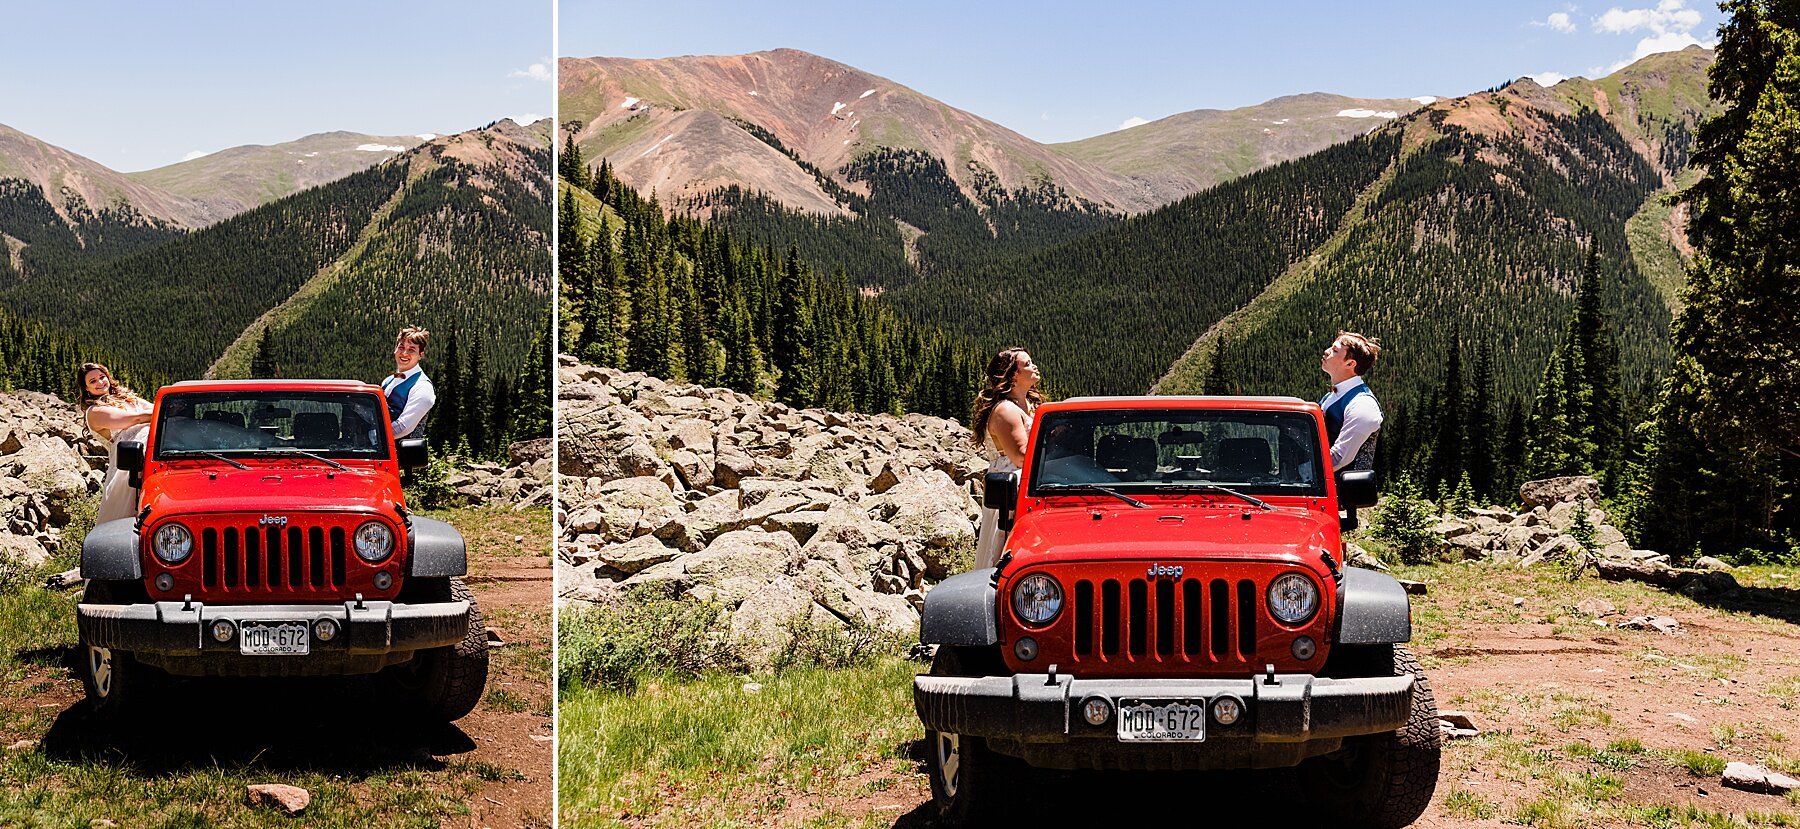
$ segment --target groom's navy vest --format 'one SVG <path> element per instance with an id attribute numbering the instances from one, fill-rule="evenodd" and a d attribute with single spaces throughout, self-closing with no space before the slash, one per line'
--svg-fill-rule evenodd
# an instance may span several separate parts
<path id="1" fill-rule="evenodd" d="M 1344 394 L 1324 411 L 1328 438 L 1331 443 L 1335 443 L 1341 432 L 1348 404 L 1360 394 L 1373 394 L 1366 384 L 1359 384 Z M 1374 448 L 1376 441 L 1376 433 L 1371 433 L 1359 449 L 1357 455 L 1343 467 L 1348 470 L 1373 469 Z M 1319 401 L 1322 406 L 1326 397 L 1330 397 L 1329 393 Z"/>
<path id="2" fill-rule="evenodd" d="M 387 391 L 386 399 L 390 417 L 397 419 L 404 409 L 412 389 L 418 380 L 424 376 L 423 370 L 409 376 L 395 385 Z M 422 417 L 419 422 L 412 431 L 405 435 L 398 434 L 394 435 L 395 440 L 422 433 L 427 419 Z"/>

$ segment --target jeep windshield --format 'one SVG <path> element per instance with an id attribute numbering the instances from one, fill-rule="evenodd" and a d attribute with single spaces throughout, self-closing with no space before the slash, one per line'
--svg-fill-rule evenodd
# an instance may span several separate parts
<path id="1" fill-rule="evenodd" d="M 1049 413 L 1042 416 L 1032 456 L 1028 495 L 1034 497 L 1088 491 L 1101 486 L 1125 494 L 1188 492 L 1237 495 L 1325 496 L 1316 421 L 1305 413 L 1222 409 L 1116 409 Z"/>
<path id="2" fill-rule="evenodd" d="M 290 391 L 233 391 L 166 394 L 160 401 L 156 420 L 155 459 L 268 457 L 380 459 L 389 458 L 387 428 L 379 397 L 371 393 Z"/>

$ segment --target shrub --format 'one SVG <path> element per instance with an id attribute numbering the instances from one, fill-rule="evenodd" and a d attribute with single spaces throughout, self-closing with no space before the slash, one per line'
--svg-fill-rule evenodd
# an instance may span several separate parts
<path id="1" fill-rule="evenodd" d="M 796 616 L 783 625 L 785 640 L 773 659 L 773 666 L 777 671 L 797 667 L 816 666 L 833 669 L 857 667 L 869 664 L 884 656 L 904 653 L 908 644 L 908 638 L 861 619 L 853 618 L 842 626 L 815 623 L 807 616 Z"/>
<path id="2" fill-rule="evenodd" d="M 1434 522 L 1433 505 L 1423 498 L 1417 485 L 1409 476 L 1399 475 L 1376 512 L 1372 536 L 1386 545 L 1408 565 L 1425 561 L 1440 539 L 1430 530 Z"/>
<path id="3" fill-rule="evenodd" d="M 1590 515 L 1590 503 L 1584 499 L 1577 503 L 1573 511 L 1573 520 L 1568 533 L 1585 551 L 1592 552 L 1598 548 L 1598 530 L 1591 520 Z"/>
<path id="4" fill-rule="evenodd" d="M 411 470 L 410 479 L 403 481 L 409 507 L 413 509 L 433 509 L 458 505 L 462 498 L 447 482 L 449 475 L 455 467 L 454 456 L 436 453 L 424 467 Z"/>
<path id="5" fill-rule="evenodd" d="M 648 587 L 628 591 L 614 603 L 564 610 L 558 624 L 558 685 L 564 688 L 585 684 L 624 690 L 633 689 L 640 678 L 653 674 L 692 677 L 711 670 L 737 671 L 745 668 L 743 659 L 730 642 L 729 629 L 719 606 L 672 596 L 663 591 Z"/>

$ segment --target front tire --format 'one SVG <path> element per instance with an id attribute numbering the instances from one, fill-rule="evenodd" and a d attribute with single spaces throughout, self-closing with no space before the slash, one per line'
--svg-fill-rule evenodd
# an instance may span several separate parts
<path id="1" fill-rule="evenodd" d="M 1395 829 L 1413 824 L 1429 805 L 1439 772 L 1441 753 L 1435 699 L 1417 659 L 1404 646 L 1380 646 L 1380 650 L 1391 649 L 1391 655 L 1370 649 L 1370 663 L 1378 656 L 1391 665 L 1392 677 L 1410 673 L 1415 677 L 1409 718 L 1404 726 L 1396 731 L 1346 740 L 1342 750 L 1307 762 L 1302 769 L 1332 825 L 1365 829 Z"/>
<path id="2" fill-rule="evenodd" d="M 480 701 L 485 689 L 488 667 L 486 628 L 472 593 L 461 579 L 426 579 L 408 585 L 405 599 L 410 602 L 434 602 L 467 601 L 470 608 L 467 628 L 462 639 L 454 645 L 420 652 L 411 663 L 395 669 L 394 680 L 402 691 L 412 696 L 433 716 L 448 721 L 460 719 L 470 713 Z"/>
<path id="3" fill-rule="evenodd" d="M 150 692 L 161 676 L 159 671 L 139 663 L 127 652 L 92 644 L 82 637 L 77 644 L 82 684 L 92 712 L 98 716 L 109 719 L 118 717 L 138 705 L 141 698 Z M 132 584 L 89 580 L 81 602 L 89 604 L 116 604 L 130 602 Z"/>
<path id="4" fill-rule="evenodd" d="M 1002 797 L 1017 783 L 1023 769 L 1022 761 L 990 751 L 981 737 L 926 730 L 926 740 L 928 769 L 933 797 L 941 824 L 951 827 L 972 827 L 1000 825 Z M 984 676 L 998 659 L 981 659 L 984 654 L 941 645 L 933 659 L 930 674 L 938 676 Z"/>

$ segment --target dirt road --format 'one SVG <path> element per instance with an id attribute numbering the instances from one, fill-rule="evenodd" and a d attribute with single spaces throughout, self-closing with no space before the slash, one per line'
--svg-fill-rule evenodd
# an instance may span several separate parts
<path id="1" fill-rule="evenodd" d="M 49 647 L 16 653 L 0 695 L 0 747 L 11 746 L 0 759 L 0 825 L 85 825 L 94 820 L 110 820 L 115 825 L 260 825 L 279 814 L 245 805 L 246 784 L 287 783 L 309 789 L 314 800 L 294 826 L 544 827 L 550 825 L 553 753 L 550 684 L 550 614 L 549 521 L 547 511 L 464 509 L 436 515 L 459 526 L 468 542 L 472 568 L 468 580 L 488 625 L 504 645 L 492 650 L 485 698 L 472 714 L 451 724 L 422 719 L 395 702 L 375 679 L 174 680 L 129 724 L 102 727 L 90 716 L 77 679 L 72 635 Z M 74 591 L 40 600 L 65 604 L 73 616 Z"/>
<path id="2" fill-rule="evenodd" d="M 1800 771 L 1800 568 L 1741 568 L 1736 576 L 1749 588 L 1731 599 L 1693 598 L 1641 585 L 1603 582 L 1591 576 L 1574 583 L 1552 571 L 1443 565 L 1409 570 L 1406 577 L 1431 582 L 1429 595 L 1414 598 L 1415 652 L 1421 655 L 1441 709 L 1469 711 L 1482 734 L 1446 742 L 1435 797 L 1418 827 L 1800 826 L 1800 799 L 1722 787 L 1719 772 L 1727 761 L 1761 762 L 1795 777 Z M 1287 820 L 1306 812 L 1292 777 L 1278 774 L 1228 775 L 1052 773 L 1039 775 L 1031 792 L 1018 791 L 1021 819 L 1054 815 L 1058 822 L 1095 820 L 1110 826 L 1159 819 L 1171 813 Z M 934 823 L 921 746 L 915 739 L 902 748 L 910 758 L 839 780 L 824 791 L 770 792 L 788 804 L 767 825 L 924 827 Z M 1618 627 L 1638 615 L 1664 615 L 1680 623 L 1675 634 Z"/>

